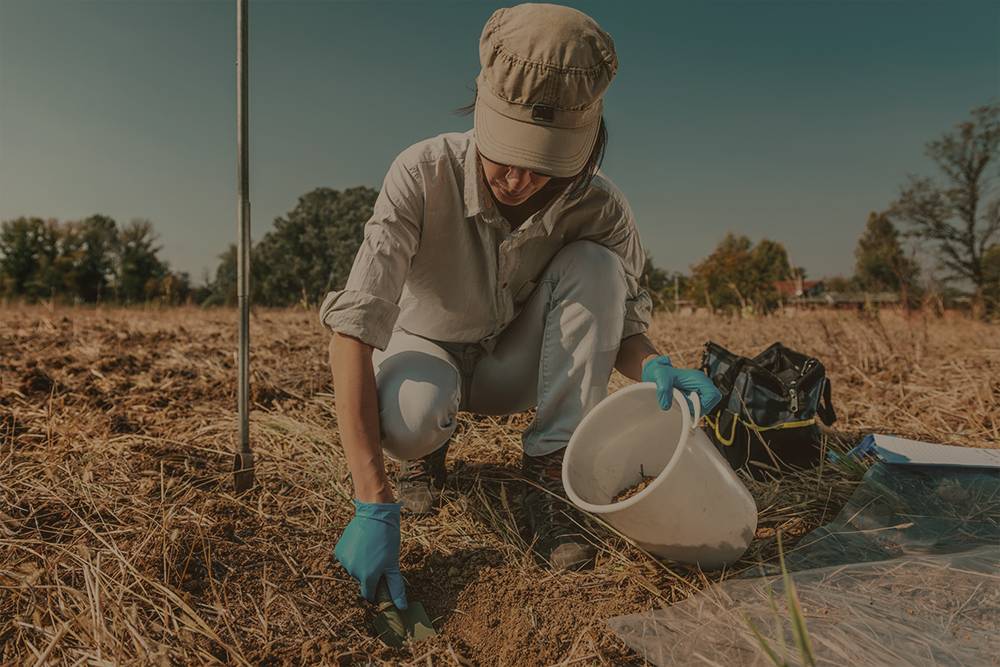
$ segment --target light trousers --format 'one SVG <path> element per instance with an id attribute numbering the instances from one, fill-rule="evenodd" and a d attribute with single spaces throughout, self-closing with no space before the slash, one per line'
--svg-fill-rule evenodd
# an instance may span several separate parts
<path id="1" fill-rule="evenodd" d="M 565 246 L 549 263 L 521 312 L 499 335 L 491 352 L 478 343 L 436 342 L 396 328 L 384 352 L 376 350 L 374 356 L 383 450 L 395 460 L 412 460 L 428 455 L 445 444 L 457 428 L 456 415 L 460 410 L 497 416 L 537 408 L 534 420 L 521 436 L 525 455 L 539 456 L 564 448 L 582 417 L 607 395 L 607 388 L 620 345 L 625 319 L 626 279 L 620 258 L 605 247 L 589 241 L 576 241 Z"/>

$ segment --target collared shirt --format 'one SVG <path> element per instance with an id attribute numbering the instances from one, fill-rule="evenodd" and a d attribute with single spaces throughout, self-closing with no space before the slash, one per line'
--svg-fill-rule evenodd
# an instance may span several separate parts
<path id="1" fill-rule="evenodd" d="M 513 231 L 494 203 L 484 180 L 476 148 L 474 129 L 463 133 L 446 133 L 417 143 L 400 153 L 388 170 L 344 290 L 329 292 L 320 307 L 320 321 L 331 330 L 357 338 L 379 349 L 385 349 L 394 327 L 437 341 L 479 343 L 490 351 L 497 337 L 511 322 L 529 297 L 546 265 L 561 248 L 575 240 L 589 240 L 606 246 L 622 259 L 627 281 L 626 313 L 623 338 L 647 330 L 652 306 L 648 294 L 637 286 L 645 259 L 631 209 L 619 189 L 599 170 L 581 198 L 569 201 L 562 192 Z"/>

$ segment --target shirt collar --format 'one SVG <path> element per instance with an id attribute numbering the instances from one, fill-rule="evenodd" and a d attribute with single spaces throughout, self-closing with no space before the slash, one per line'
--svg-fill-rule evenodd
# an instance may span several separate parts
<path id="1" fill-rule="evenodd" d="M 570 186 L 566 186 L 560 193 L 546 204 L 536 215 L 541 217 L 541 222 L 545 229 L 547 234 L 552 234 L 555 223 L 557 211 L 565 205 L 567 192 Z"/>
<path id="2" fill-rule="evenodd" d="M 466 218 L 473 218 L 480 213 L 487 207 L 492 208 L 492 202 L 488 199 L 489 194 L 484 191 L 475 138 L 474 131 L 470 129 L 469 134 L 470 138 L 466 152 L 464 170 L 464 186 L 463 201 L 465 209 L 464 213 Z"/>
<path id="3" fill-rule="evenodd" d="M 476 144 L 474 130 L 469 130 L 470 139 L 465 158 L 464 192 L 463 196 L 464 212 L 465 218 L 473 218 L 478 214 L 483 213 L 488 222 L 496 222 L 499 214 L 483 181 Z M 554 228 L 557 209 L 565 204 L 565 197 L 568 190 L 564 189 L 560 194 L 551 200 L 539 211 L 533 216 L 537 222 L 539 218 L 545 229 L 547 234 L 551 234 Z"/>

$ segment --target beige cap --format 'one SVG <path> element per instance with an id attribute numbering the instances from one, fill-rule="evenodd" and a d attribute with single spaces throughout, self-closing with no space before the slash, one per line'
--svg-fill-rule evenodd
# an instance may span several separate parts
<path id="1" fill-rule="evenodd" d="M 481 72 L 477 78 L 477 94 L 474 123 L 477 146 L 484 156 L 495 162 L 517 166 L 559 177 L 575 176 L 585 165 L 593 148 L 603 111 L 602 97 L 619 67 L 613 41 L 593 19 L 578 10 L 560 5 L 528 3 L 496 10 L 484 26 L 480 41 Z"/>

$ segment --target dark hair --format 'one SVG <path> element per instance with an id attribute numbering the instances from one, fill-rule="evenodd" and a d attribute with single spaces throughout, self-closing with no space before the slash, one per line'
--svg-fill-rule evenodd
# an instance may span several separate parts
<path id="1" fill-rule="evenodd" d="M 602 164 L 606 149 L 608 135 L 605 122 L 602 114 L 595 142 L 588 160 L 580 172 L 573 176 L 565 177 L 551 177 L 542 190 L 560 190 L 567 188 L 566 198 L 572 200 L 581 197 L 589 187 L 594 176 Z M 453 112 L 458 115 L 471 115 L 475 109 L 475 100 L 470 104 L 457 109 Z"/>

